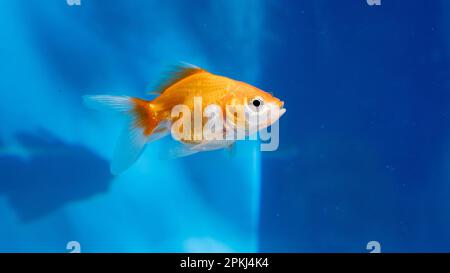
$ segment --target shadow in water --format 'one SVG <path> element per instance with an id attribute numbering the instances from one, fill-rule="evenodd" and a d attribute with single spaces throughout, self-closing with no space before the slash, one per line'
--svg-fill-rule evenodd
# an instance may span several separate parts
<path id="1" fill-rule="evenodd" d="M 10 204 L 23 222 L 37 219 L 61 207 L 70 202 L 87 198 L 99 193 L 107 191 L 112 177 L 109 172 L 109 166 L 108 162 L 86 148 L 80 145 L 65 143 L 46 132 L 41 131 L 32 134 L 24 133 L 16 135 L 16 139 L 25 152 L 25 157 L 4 150 L 0 155 L 0 194 L 6 196 Z"/>

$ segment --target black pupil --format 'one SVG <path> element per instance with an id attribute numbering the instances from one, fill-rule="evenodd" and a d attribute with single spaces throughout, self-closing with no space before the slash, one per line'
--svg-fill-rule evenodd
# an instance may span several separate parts
<path id="1" fill-rule="evenodd" d="M 253 104 L 255 107 L 259 107 L 261 103 L 260 100 L 256 99 L 254 101 L 253 99 Z"/>

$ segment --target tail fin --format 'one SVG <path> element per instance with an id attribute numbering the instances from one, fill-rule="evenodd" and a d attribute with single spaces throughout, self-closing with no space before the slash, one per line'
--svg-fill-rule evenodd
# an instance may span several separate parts
<path id="1" fill-rule="evenodd" d="M 112 173 L 116 175 L 124 171 L 132 165 L 139 157 L 142 153 L 153 132 L 159 135 L 166 132 L 165 128 L 157 128 L 159 122 L 154 113 L 149 106 L 149 102 L 141 99 L 124 96 L 96 95 L 87 95 L 82 97 L 86 105 L 92 108 L 102 110 L 111 110 L 125 114 L 128 118 L 116 146 L 110 168 Z M 152 136 L 152 139 L 161 137 L 156 137 Z"/>

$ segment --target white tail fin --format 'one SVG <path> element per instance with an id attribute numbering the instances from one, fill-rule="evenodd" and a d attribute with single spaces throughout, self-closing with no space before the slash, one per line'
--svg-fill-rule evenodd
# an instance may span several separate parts
<path id="1" fill-rule="evenodd" d="M 145 136 L 143 129 L 138 127 L 134 127 L 132 121 L 128 121 L 125 125 L 117 142 L 114 150 L 113 157 L 110 167 L 111 174 L 117 175 L 121 173 L 130 167 L 140 156 L 144 150 L 148 140 L 148 136 Z"/>
<path id="2" fill-rule="evenodd" d="M 111 110 L 119 112 L 130 112 L 133 108 L 133 104 L 131 98 L 127 96 L 122 96 L 100 95 L 86 95 L 82 97 L 86 106 L 93 109 L 104 111 L 111 111 Z"/>
<path id="3" fill-rule="evenodd" d="M 124 96 L 96 95 L 88 95 L 82 97 L 86 105 L 92 108 L 100 110 L 111 110 L 125 114 L 127 118 L 124 128 L 120 136 L 116 146 L 111 164 L 111 172 L 116 175 L 119 174 L 129 168 L 139 157 L 142 153 L 154 129 L 159 124 L 154 117 L 155 116 L 148 106 L 148 102 L 141 99 Z"/>

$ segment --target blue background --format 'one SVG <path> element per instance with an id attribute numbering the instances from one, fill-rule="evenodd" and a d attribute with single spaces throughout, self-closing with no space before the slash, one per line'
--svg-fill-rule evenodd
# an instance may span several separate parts
<path id="1" fill-rule="evenodd" d="M 446 0 L 382 1 L 381 6 L 370 6 L 364 1 L 321 1 L 253 0 L 211 1 L 81 0 L 81 6 L 70 6 L 63 0 L 28 1 L 0 1 L 0 191 L 0 252 L 67 252 L 66 244 L 73 240 L 80 242 L 82 252 L 366 252 L 366 244 L 373 240 L 380 242 L 382 252 L 450 252 L 450 96 L 449 92 L 450 4 Z M 116 178 L 109 173 L 109 160 L 122 123 L 118 117 L 94 112 L 84 107 L 80 99 L 83 94 L 123 94 L 143 97 L 148 87 L 158 82 L 166 67 L 181 61 L 189 62 L 230 77 L 248 82 L 268 91 L 285 101 L 287 112 L 280 122 L 280 148 L 275 152 L 259 152 L 258 142 L 238 143 L 234 157 L 222 150 L 176 160 L 160 160 L 158 154 L 165 154 L 172 143 L 163 140 L 151 144 L 136 165 Z"/>

